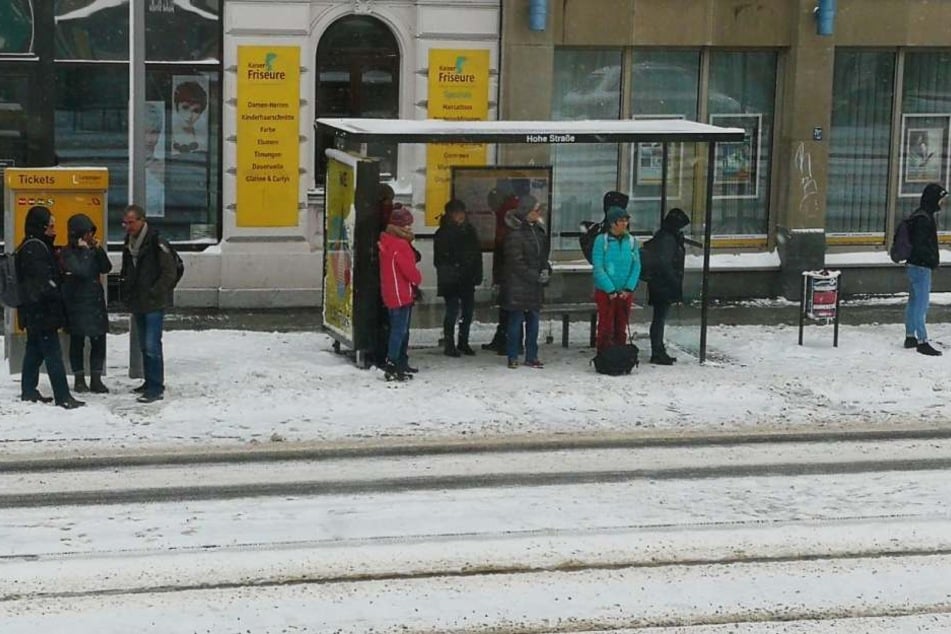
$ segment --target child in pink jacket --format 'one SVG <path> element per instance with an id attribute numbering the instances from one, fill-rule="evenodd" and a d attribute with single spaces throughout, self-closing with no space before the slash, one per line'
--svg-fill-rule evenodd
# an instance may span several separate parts
<path id="1" fill-rule="evenodd" d="M 389 315 L 390 328 L 386 364 L 384 368 L 386 380 L 404 381 L 412 376 L 407 372 L 409 330 L 415 290 L 421 283 L 422 279 L 411 244 L 414 237 L 412 229 L 413 219 L 411 212 L 405 208 L 393 209 L 386 228 L 379 238 L 381 295 Z"/>

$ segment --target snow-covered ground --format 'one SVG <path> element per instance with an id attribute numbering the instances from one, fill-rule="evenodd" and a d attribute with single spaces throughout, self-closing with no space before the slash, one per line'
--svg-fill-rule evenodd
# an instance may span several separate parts
<path id="1" fill-rule="evenodd" d="M 109 335 L 108 383 L 114 390 L 108 395 L 83 395 L 89 406 L 73 411 L 19 401 L 19 377 L 0 367 L 0 450 L 5 453 L 106 450 L 305 441 L 356 441 L 366 439 L 433 439 L 591 433 L 696 433 L 902 426 L 941 426 L 951 419 L 948 377 L 951 354 L 933 359 L 902 348 L 903 328 L 896 324 L 841 327 L 839 348 L 832 347 L 832 326 L 807 325 L 804 346 L 798 346 L 796 326 L 719 326 L 709 328 L 707 364 L 701 366 L 688 352 L 695 349 L 696 327 L 669 328 L 669 340 L 685 344 L 671 349 L 681 360 L 671 368 L 642 363 L 629 377 L 598 376 L 589 364 L 591 350 L 576 343 L 586 340 L 586 324 L 576 324 L 570 349 L 557 345 L 560 323 L 554 326 L 557 343 L 540 348 L 545 369 L 507 369 L 504 358 L 480 351 L 474 358 L 451 359 L 436 347 L 439 330 L 413 330 L 411 357 L 421 370 L 414 381 L 401 384 L 384 382 L 381 371 L 357 369 L 346 357 L 332 353 L 330 337 L 317 333 L 276 333 L 224 330 L 166 332 L 165 343 L 167 393 L 164 401 L 149 405 L 138 404 L 129 390 L 139 382 L 127 377 L 128 335 Z M 951 324 L 931 324 L 932 339 L 951 341 Z M 489 340 L 492 326 L 479 324 L 472 337 L 477 341 Z M 50 389 L 44 374 L 39 389 L 49 395 Z M 642 355 L 648 356 L 649 343 L 641 338 Z"/>

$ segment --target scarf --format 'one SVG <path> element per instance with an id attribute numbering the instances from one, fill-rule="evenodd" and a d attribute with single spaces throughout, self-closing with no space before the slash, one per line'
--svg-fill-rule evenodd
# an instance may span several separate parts
<path id="1" fill-rule="evenodd" d="M 414 238 L 414 234 L 411 228 L 407 227 L 400 227 L 389 223 L 386 228 L 387 233 L 411 242 Z"/>
<path id="2" fill-rule="evenodd" d="M 148 224 L 143 222 L 143 227 L 137 236 L 130 236 L 128 245 L 129 251 L 132 256 L 134 261 L 138 260 L 141 248 L 144 242 L 148 229 Z"/>

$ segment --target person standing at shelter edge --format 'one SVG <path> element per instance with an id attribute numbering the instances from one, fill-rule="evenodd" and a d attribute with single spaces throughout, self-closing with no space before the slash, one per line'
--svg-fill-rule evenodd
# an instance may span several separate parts
<path id="1" fill-rule="evenodd" d="M 18 321 L 27 333 L 26 346 L 21 368 L 21 400 L 47 403 L 55 399 L 56 405 L 70 410 L 86 404 L 74 398 L 69 391 L 57 330 L 65 325 L 65 313 L 61 288 L 61 274 L 54 254 L 55 220 L 49 209 L 42 206 L 34 206 L 28 210 L 25 220 L 25 237 L 16 251 L 15 262 L 22 303 L 18 309 Z M 38 392 L 39 370 L 44 361 L 54 395 L 52 399 Z"/>
<path id="2" fill-rule="evenodd" d="M 677 359 L 667 354 L 664 342 L 665 323 L 671 304 L 682 301 L 685 253 L 685 238 L 682 230 L 689 224 L 689 219 L 682 209 L 674 208 L 669 211 L 663 220 L 661 228 L 654 234 L 652 268 L 648 284 L 649 304 L 654 308 L 650 328 L 651 352 L 650 362 L 659 365 L 672 365 Z"/>
<path id="3" fill-rule="evenodd" d="M 133 204 L 127 207 L 122 222 L 127 234 L 122 253 L 121 281 L 123 293 L 136 326 L 143 363 L 144 383 L 133 390 L 140 395 L 137 400 L 143 403 L 149 403 L 163 398 L 165 389 L 162 338 L 165 309 L 172 305 L 172 294 L 177 279 L 175 259 L 167 242 L 147 222 L 144 208 Z"/>
<path id="4" fill-rule="evenodd" d="M 639 280 L 641 267 L 638 241 L 628 232 L 629 216 L 625 209 L 618 207 L 610 207 L 607 212 L 605 222 L 607 230 L 598 235 L 592 246 L 592 265 L 595 289 L 594 296 L 598 314 L 598 320 L 596 348 L 599 353 L 613 345 L 622 345 L 626 343 L 630 313 L 635 289 Z"/>
<path id="5" fill-rule="evenodd" d="M 106 352 L 106 334 L 108 330 L 108 319 L 105 296 L 101 276 L 111 271 L 112 265 L 105 251 L 95 237 L 97 228 L 90 218 L 84 214 L 75 214 L 67 221 L 68 245 L 59 252 L 64 276 L 63 291 L 67 317 L 67 329 L 70 335 L 69 359 L 74 378 L 74 391 L 79 392 L 109 393 L 108 389 L 102 382 Z M 84 345 L 88 336 L 90 343 L 90 385 L 85 384 Z"/>
<path id="6" fill-rule="evenodd" d="M 482 254 L 476 228 L 467 220 L 466 207 L 462 200 L 452 199 L 446 203 L 444 213 L 434 237 L 434 263 L 437 275 L 437 295 L 442 296 L 445 302 L 444 331 L 444 353 L 451 357 L 458 357 L 462 354 L 470 356 L 476 354 L 469 344 L 469 334 L 473 316 L 475 287 L 483 282 Z M 458 345 L 455 340 L 455 325 L 462 312 L 459 326 Z"/>
<path id="7" fill-rule="evenodd" d="M 423 281 L 411 243 L 414 237 L 412 229 L 413 219 L 411 212 L 406 207 L 392 210 L 386 230 L 379 237 L 381 295 L 388 312 L 390 326 L 384 375 L 387 380 L 404 381 L 412 376 L 409 371 L 408 346 L 411 316 L 416 294 L 415 289 Z"/>
<path id="8" fill-rule="evenodd" d="M 532 195 L 526 195 L 520 198 L 518 206 L 510 220 L 512 230 L 505 238 L 504 250 L 505 274 L 502 289 L 502 307 L 508 311 L 507 335 L 507 346 L 508 368 L 518 368 L 519 338 L 523 323 L 525 324 L 525 366 L 539 369 L 544 367 L 538 356 L 538 337 L 540 312 L 543 301 L 544 286 L 549 282 L 551 270 L 548 260 L 549 249 L 546 233 L 541 223 L 541 205 Z"/>
<path id="9" fill-rule="evenodd" d="M 904 348 L 915 348 L 919 353 L 930 356 L 940 356 L 942 352 L 932 347 L 929 342 L 925 323 L 928 310 L 932 280 L 932 272 L 939 267 L 939 256 L 937 230 L 935 215 L 940 211 L 948 196 L 948 191 L 938 184 L 932 182 L 924 188 L 918 209 L 910 216 L 909 236 L 911 247 L 911 253 L 906 262 L 906 272 L 909 284 L 909 294 L 905 322 L 906 334 Z"/>

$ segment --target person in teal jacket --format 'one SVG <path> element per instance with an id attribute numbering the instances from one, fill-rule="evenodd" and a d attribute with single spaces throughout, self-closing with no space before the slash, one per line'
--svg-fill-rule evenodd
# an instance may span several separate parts
<path id="1" fill-rule="evenodd" d="M 595 291 L 594 295 L 598 316 L 596 348 L 599 353 L 613 345 L 621 345 L 627 342 L 628 325 L 634 292 L 638 282 L 641 268 L 639 243 L 628 231 L 629 213 L 621 207 L 612 207 L 607 210 L 605 223 L 607 230 L 595 239 L 592 249 L 592 260 Z"/>

